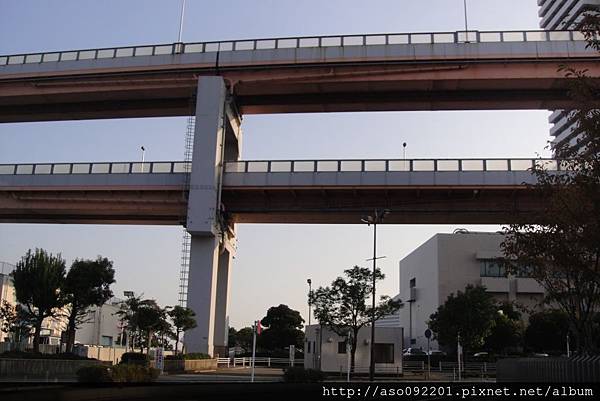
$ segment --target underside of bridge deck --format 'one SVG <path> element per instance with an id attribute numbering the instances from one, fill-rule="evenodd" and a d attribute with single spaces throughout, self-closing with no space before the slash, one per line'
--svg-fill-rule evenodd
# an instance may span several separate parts
<path id="1" fill-rule="evenodd" d="M 543 200 L 535 192 L 519 187 L 488 187 L 482 188 L 448 187 L 398 188 L 383 187 L 373 188 L 224 188 L 222 201 L 232 221 L 238 223 L 315 224 L 358 224 L 362 215 L 369 213 L 375 208 L 387 208 L 392 212 L 384 222 L 394 224 L 501 224 L 513 221 L 516 217 L 527 218 L 543 206 Z M 60 191 L 44 190 L 26 191 L 0 191 L 0 222 L 21 223 L 133 224 L 151 224 L 182 225 L 186 219 L 186 199 L 183 190 L 154 191 L 126 190 Z"/>

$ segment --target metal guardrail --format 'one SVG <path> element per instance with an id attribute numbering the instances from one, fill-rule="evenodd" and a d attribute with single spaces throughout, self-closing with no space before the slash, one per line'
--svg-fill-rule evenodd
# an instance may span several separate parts
<path id="1" fill-rule="evenodd" d="M 564 163 L 554 159 L 409 159 L 394 159 L 390 160 L 310 160 L 249 161 L 227 162 L 225 168 L 226 173 L 266 173 L 333 172 L 427 172 L 458 171 L 526 171 L 534 167 L 542 167 L 551 171 L 559 171 L 564 167 Z"/>
<path id="2" fill-rule="evenodd" d="M 577 41 L 585 40 L 583 33 L 576 31 L 559 30 L 555 31 L 533 30 L 524 31 L 473 31 L 409 33 L 363 34 L 291 37 L 235 40 L 147 45 L 47 52 L 7 55 L 0 55 L 0 66 L 52 62 L 106 59 L 128 57 L 150 56 L 233 51 L 243 51 L 332 47 L 383 45 L 451 44 L 466 43 L 532 42 Z"/>
<path id="3" fill-rule="evenodd" d="M 185 162 L 160 161 L 158 162 L 109 162 L 87 163 L 50 163 L 28 164 L 0 164 L 0 175 L 53 175 L 76 174 L 129 174 L 152 173 L 186 173 L 190 171 Z"/>
<path id="4" fill-rule="evenodd" d="M 564 169 L 564 161 L 552 159 L 526 159 L 522 158 L 508 159 L 495 158 L 491 159 L 400 159 L 340 160 L 269 160 L 225 162 L 225 173 L 304 173 L 311 172 L 315 173 L 326 172 L 403 172 L 502 171 L 526 171 L 535 167 L 542 167 L 550 171 L 560 171 Z M 147 173 L 160 174 L 189 173 L 191 169 L 190 163 L 169 161 L 159 161 L 155 162 L 109 162 L 87 163 L 0 164 L 0 175 L 53 175 L 76 174 L 142 174 Z"/>

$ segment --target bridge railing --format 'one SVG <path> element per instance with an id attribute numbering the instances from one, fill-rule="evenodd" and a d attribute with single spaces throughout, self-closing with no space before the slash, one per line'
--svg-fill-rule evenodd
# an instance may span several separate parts
<path id="1" fill-rule="evenodd" d="M 225 173 L 276 173 L 363 172 L 419 172 L 484 171 L 526 171 L 535 167 L 541 167 L 551 171 L 559 171 L 565 169 L 565 162 L 553 159 L 537 159 L 515 158 L 510 159 L 493 158 L 489 159 L 376 159 L 362 160 L 358 159 L 350 160 L 260 160 L 225 162 Z M 192 170 L 189 163 L 177 161 L 156 161 L 152 162 L 109 162 L 75 163 L 0 164 L 0 175 L 53 175 L 76 174 L 163 174 L 186 173 Z"/>
<path id="2" fill-rule="evenodd" d="M 582 32 L 562 30 L 552 31 L 534 30 L 524 31 L 473 31 L 409 33 L 363 34 L 271 38 L 163 44 L 72 50 L 8 55 L 0 55 L 0 66 L 8 65 L 85 60 L 108 59 L 126 57 L 150 56 L 198 53 L 225 52 L 229 51 L 289 49 L 380 45 L 441 44 L 507 42 L 529 42 L 580 41 L 585 39 Z"/>
<path id="3" fill-rule="evenodd" d="M 360 160 L 292 160 L 262 161 L 247 161 L 227 162 L 225 166 L 225 173 L 275 173 L 338 172 L 410 172 L 473 171 L 526 171 L 535 167 L 542 167 L 550 171 L 560 171 L 564 166 L 564 162 L 552 159 L 408 159 L 378 160 Z"/>
<path id="4" fill-rule="evenodd" d="M 129 174 L 162 173 L 168 174 L 177 173 L 186 173 L 190 171 L 185 162 L 161 161 L 155 162 L 109 162 L 87 163 L 50 163 L 28 164 L 0 164 L 0 175 L 48 175 L 81 174 Z"/>

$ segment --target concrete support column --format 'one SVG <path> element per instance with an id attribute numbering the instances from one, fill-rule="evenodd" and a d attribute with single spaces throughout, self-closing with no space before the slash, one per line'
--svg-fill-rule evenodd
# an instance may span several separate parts
<path id="1" fill-rule="evenodd" d="M 186 352 L 201 352 L 213 355 L 214 349 L 214 339 L 215 305 L 219 251 L 218 237 L 198 236 L 193 235 L 191 239 L 190 266 L 188 280 L 188 297 L 187 304 L 196 314 L 197 327 L 186 332 L 184 338 Z"/>
<path id="2" fill-rule="evenodd" d="M 217 276 L 216 296 L 215 305 L 214 340 L 214 352 L 222 357 L 228 356 L 228 310 L 229 294 L 230 270 L 232 259 L 232 254 L 224 248 L 219 256 Z"/>
<path id="3" fill-rule="evenodd" d="M 241 140 L 240 119 L 227 103 L 227 96 L 225 83 L 221 77 L 199 77 L 196 105 L 196 118 L 186 227 L 191 236 L 191 246 L 188 279 L 188 306 L 196 313 L 197 327 L 185 333 L 184 341 L 187 352 L 203 352 L 213 356 L 218 353 L 223 356 L 227 353 L 228 318 L 227 314 L 231 263 L 235 249 L 235 226 L 231 223 L 224 223 L 220 217 L 220 189 L 224 160 L 238 160 L 240 152 Z"/>

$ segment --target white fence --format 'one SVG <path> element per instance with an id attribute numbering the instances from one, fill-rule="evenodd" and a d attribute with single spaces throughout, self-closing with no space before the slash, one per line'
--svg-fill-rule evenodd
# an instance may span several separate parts
<path id="1" fill-rule="evenodd" d="M 291 360 L 287 358 L 256 357 L 254 360 L 255 366 L 272 367 L 299 366 L 304 366 L 304 359 L 297 359 Z M 235 358 L 218 358 L 218 366 L 225 367 L 252 367 L 252 357 L 237 357 Z"/>

